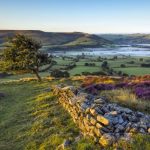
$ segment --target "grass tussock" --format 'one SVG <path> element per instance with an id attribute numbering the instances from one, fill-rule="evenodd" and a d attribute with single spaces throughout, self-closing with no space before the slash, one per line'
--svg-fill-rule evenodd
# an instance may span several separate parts
<path id="1" fill-rule="evenodd" d="M 138 99 L 130 90 L 124 89 L 119 89 L 119 90 L 103 91 L 102 90 L 101 95 L 107 97 L 107 99 L 111 102 L 117 103 L 123 106 L 128 107 L 136 111 L 140 111 L 148 113 L 150 113 L 150 101 L 142 100 L 143 99 Z"/>
<path id="2" fill-rule="evenodd" d="M 122 140 L 123 141 L 120 140 L 118 144 L 118 147 L 122 150 L 149 150 L 150 148 L 150 135 L 146 135 L 138 134 L 133 136 L 133 140 L 129 142 L 124 141 Z"/>

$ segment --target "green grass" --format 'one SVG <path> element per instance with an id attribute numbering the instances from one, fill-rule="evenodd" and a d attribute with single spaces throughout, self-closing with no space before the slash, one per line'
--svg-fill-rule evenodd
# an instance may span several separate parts
<path id="1" fill-rule="evenodd" d="M 65 139 L 71 139 L 71 145 L 65 150 L 100 150 L 101 148 L 100 146 L 95 144 L 92 139 L 81 137 L 76 143 L 74 138 L 79 137 L 80 133 L 79 129 L 73 122 L 71 117 L 68 113 L 58 102 L 57 98 L 52 93 L 45 91 L 52 85 L 58 84 L 62 81 L 54 80 L 56 81 L 37 83 L 39 82 L 24 82 L 4 83 L 0 83 L 0 92 L 5 93 L 5 97 L 0 99 L 0 150 L 56 150 L 59 145 L 62 144 Z M 119 147 L 131 147 L 130 150 L 148 150 L 149 146 L 149 136 L 135 136 L 135 142 L 130 146 L 129 143 L 120 142 Z M 109 146 L 108 150 L 113 150 L 113 148 Z M 63 83 L 69 83 L 67 81 Z"/>
<path id="2" fill-rule="evenodd" d="M 33 74 L 28 73 L 24 74 L 19 74 L 8 76 L 4 78 L 1 78 L 0 80 L 0 84 L 2 82 L 14 80 L 18 80 L 22 78 L 33 77 L 37 77 Z M 49 72 L 41 72 L 39 73 L 41 77 L 45 77 L 50 75 Z"/>
<path id="3" fill-rule="evenodd" d="M 120 141 L 118 144 L 118 147 L 123 150 L 149 150 L 150 148 L 150 135 L 144 135 L 138 134 L 134 136 L 133 135 L 133 139 L 131 143 L 129 142 L 124 141 Z"/>
<path id="4" fill-rule="evenodd" d="M 103 91 L 100 93 L 102 97 L 103 96 L 107 97 L 107 99 L 111 102 L 118 103 L 118 104 L 132 109 L 136 111 L 142 111 L 142 112 L 150 114 L 150 102 L 145 100 L 138 99 L 130 90 L 124 89 L 119 89 L 119 90 Z"/>
<path id="5" fill-rule="evenodd" d="M 129 67 L 125 68 L 116 68 L 113 70 L 119 71 L 123 71 L 121 72 L 126 73 L 130 75 L 143 75 L 150 74 L 150 70 L 147 66 L 147 68 L 141 67 Z"/>
<path id="6" fill-rule="evenodd" d="M 54 60 L 56 61 L 58 65 L 66 65 L 72 62 L 74 62 L 69 59 L 66 59 L 66 57 L 64 61 L 62 58 L 55 58 Z"/>
<path id="7" fill-rule="evenodd" d="M 121 71 L 129 75 L 141 75 L 150 74 L 150 69 L 148 68 L 140 67 L 140 64 L 145 62 L 148 58 L 145 57 L 143 61 L 144 62 L 140 62 L 138 57 L 130 57 L 123 59 L 119 58 L 116 60 L 107 60 L 108 63 L 110 68 L 114 69 L 116 71 Z M 71 75 L 80 74 L 83 72 L 94 72 L 101 71 L 101 66 L 102 62 L 98 62 L 96 57 L 87 57 L 84 59 L 80 59 L 79 62 L 76 62 L 76 67 L 69 71 Z M 72 62 L 71 59 L 67 59 L 67 57 L 64 61 L 62 58 L 54 58 L 56 59 L 53 59 L 57 61 L 57 65 L 56 65 L 51 68 L 57 68 L 55 69 L 63 68 L 63 65 L 66 65 Z M 85 66 L 84 67 L 85 63 L 95 63 L 96 66 L 94 67 L 89 67 Z M 126 66 L 126 68 L 121 68 L 120 66 L 121 64 L 125 64 Z M 132 64 L 127 63 L 133 61 L 136 63 Z"/>
<path id="8" fill-rule="evenodd" d="M 93 72 L 97 72 L 101 70 L 100 67 L 91 67 L 83 66 L 80 66 L 76 67 L 69 71 L 70 75 L 82 74 L 82 72 L 88 72 L 92 73 Z"/>
<path id="9" fill-rule="evenodd" d="M 0 99 L 0 121 L 1 119 L 0 126 L 0 150 L 20 150 L 24 149 L 29 150 L 55 150 L 59 145 L 63 143 L 64 139 L 70 139 L 72 142 L 71 146 L 67 149 L 74 150 L 78 150 L 79 146 L 84 150 L 88 149 L 91 150 L 100 148 L 97 146 L 89 139 L 84 140 L 83 136 L 77 143 L 74 142 L 76 137 L 80 134 L 79 130 L 72 120 L 70 116 L 62 107 L 58 102 L 56 96 L 55 98 L 51 92 L 45 92 L 44 89 L 48 88 L 53 83 L 45 83 L 29 82 L 23 83 L 18 83 L 0 84 L 0 92 L 4 92 L 7 97 Z"/>

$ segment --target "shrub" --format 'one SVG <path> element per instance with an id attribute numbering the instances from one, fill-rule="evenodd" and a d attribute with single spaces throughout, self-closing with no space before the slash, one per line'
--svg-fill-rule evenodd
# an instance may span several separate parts
<path id="1" fill-rule="evenodd" d="M 127 66 L 125 64 L 121 64 L 120 66 L 121 68 L 125 68 Z"/>
<path id="2" fill-rule="evenodd" d="M 136 62 L 133 61 L 131 61 L 126 63 L 130 64 L 134 64 Z"/>
<path id="3" fill-rule="evenodd" d="M 141 58 L 140 57 L 139 61 L 143 61 L 145 59 Z"/>
<path id="4" fill-rule="evenodd" d="M 150 67 L 150 64 L 143 64 L 145 63 L 141 64 L 141 67 Z"/>
<path id="5" fill-rule="evenodd" d="M 107 68 L 108 66 L 108 62 L 106 61 L 104 61 L 101 66 L 103 68 Z"/>
<path id="6" fill-rule="evenodd" d="M 51 76 L 54 77 L 58 78 L 63 77 L 69 77 L 70 75 L 67 71 L 63 71 L 59 70 L 55 69 L 57 70 L 53 70 L 51 73 Z"/>
<path id="7" fill-rule="evenodd" d="M 88 66 L 96 66 L 95 63 L 86 63 L 83 65 Z"/>

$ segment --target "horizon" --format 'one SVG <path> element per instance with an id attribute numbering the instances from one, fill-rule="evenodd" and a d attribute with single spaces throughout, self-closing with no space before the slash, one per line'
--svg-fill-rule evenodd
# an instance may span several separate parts
<path id="1" fill-rule="evenodd" d="M 78 0 L 74 1 L 68 0 L 54 0 L 50 1 L 46 0 L 42 1 L 43 0 L 28 0 L 24 1 L 16 0 L 10 1 L 12 0 L 6 0 L 0 3 L 0 20 L 1 18 L 0 30 L 40 30 L 46 32 L 79 32 L 97 34 L 149 34 L 150 32 L 149 28 L 150 24 L 150 1 L 148 0 L 136 1 L 138 0 L 125 0 L 127 1 L 113 0 L 109 1 L 103 0 L 95 0 L 92 2 L 89 0 Z"/>
<path id="2" fill-rule="evenodd" d="M 141 33 L 143 32 L 138 33 L 134 32 L 136 33 L 129 32 L 131 33 L 122 33 L 124 32 L 120 33 L 91 33 L 79 31 L 61 31 L 63 32 L 59 31 L 48 31 L 33 29 L 0 29 L 0 31 L 38 31 L 50 33 L 78 33 L 93 34 L 107 34 L 105 35 L 109 34 L 108 35 L 112 34 L 113 36 L 113 34 L 120 35 L 137 34 L 150 34 L 150 32 L 144 33 L 145 32 Z"/>

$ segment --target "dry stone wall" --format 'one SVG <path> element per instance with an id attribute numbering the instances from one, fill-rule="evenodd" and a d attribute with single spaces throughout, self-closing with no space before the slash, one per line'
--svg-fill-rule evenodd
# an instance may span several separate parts
<path id="1" fill-rule="evenodd" d="M 100 143 L 104 147 L 112 144 L 117 142 L 119 139 L 130 140 L 132 134 L 136 133 L 149 134 L 150 134 L 150 116 L 144 114 L 140 112 L 135 112 L 127 108 L 122 107 L 117 104 L 111 103 L 109 103 L 104 99 L 100 97 L 95 97 L 86 93 L 82 93 L 75 95 L 73 91 L 72 91 L 70 87 L 60 88 L 57 87 L 56 89 L 55 87 L 54 94 L 58 95 L 59 101 L 68 111 L 72 117 L 74 122 L 76 123 L 81 130 L 84 135 L 92 136 L 96 142 Z"/>

